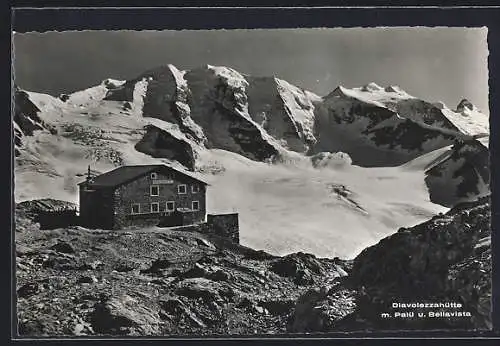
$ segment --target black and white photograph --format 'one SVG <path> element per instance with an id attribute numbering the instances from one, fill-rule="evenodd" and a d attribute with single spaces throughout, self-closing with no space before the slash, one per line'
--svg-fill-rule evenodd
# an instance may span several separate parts
<path id="1" fill-rule="evenodd" d="M 332 333 L 435 330 L 484 331 L 492 330 L 491 243 L 488 56 L 487 27 L 420 27 L 390 27 L 186 30 L 91 30 L 12 33 L 12 113 L 14 172 L 15 301 L 18 337 L 32 338 L 75 337 L 247 337 L 325 335 Z"/>

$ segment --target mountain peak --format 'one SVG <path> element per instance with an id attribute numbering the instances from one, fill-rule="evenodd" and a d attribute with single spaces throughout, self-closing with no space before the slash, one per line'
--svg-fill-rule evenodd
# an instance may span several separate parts
<path id="1" fill-rule="evenodd" d="M 371 82 L 365 85 L 360 89 L 363 91 L 380 91 L 384 89 L 376 83 L 375 82 Z"/>
<path id="2" fill-rule="evenodd" d="M 397 85 L 390 85 L 385 88 L 384 91 L 392 93 L 407 93 Z"/>
<path id="3" fill-rule="evenodd" d="M 475 108 L 475 106 L 468 100 L 464 98 L 460 102 L 457 106 L 456 110 L 459 112 L 461 112 L 465 110 L 466 109 L 470 110 L 474 110 Z"/>
<path id="4" fill-rule="evenodd" d="M 328 94 L 325 98 L 333 97 L 337 96 L 346 96 L 345 90 L 347 90 L 342 85 L 338 85 L 333 91 Z"/>

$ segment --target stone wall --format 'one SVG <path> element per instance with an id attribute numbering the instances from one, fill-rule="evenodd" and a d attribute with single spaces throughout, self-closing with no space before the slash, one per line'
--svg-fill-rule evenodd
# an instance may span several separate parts
<path id="1" fill-rule="evenodd" d="M 175 202 L 175 208 L 179 208 L 192 209 L 192 201 L 199 201 L 199 211 L 191 212 L 193 223 L 204 222 L 206 213 L 206 186 L 191 178 L 173 170 L 171 175 L 158 171 L 156 180 L 151 179 L 151 174 L 147 174 L 116 189 L 114 196 L 114 213 L 115 219 L 114 228 L 121 228 L 133 225 L 157 225 L 161 217 L 169 213 L 166 209 L 167 200 Z M 151 214 L 151 203 L 155 202 L 159 203 L 159 213 L 154 213 L 158 215 L 141 215 L 144 217 L 137 217 L 131 214 L 132 204 L 140 204 L 140 214 Z M 159 196 L 151 196 L 150 191 L 150 187 L 154 184 L 159 187 Z M 177 188 L 179 184 L 186 184 L 187 190 L 185 194 L 178 194 Z M 194 193 L 192 191 L 192 185 L 198 185 L 200 190 Z M 166 181 L 171 181 L 171 183 L 163 183 Z M 159 180 L 160 184 L 156 184 Z"/>
<path id="2" fill-rule="evenodd" d="M 140 214 L 136 215 L 126 215 L 121 218 L 120 223 L 120 228 L 140 228 L 156 226 L 159 224 L 161 218 L 159 214 Z M 117 226 L 114 228 L 118 228 Z"/>

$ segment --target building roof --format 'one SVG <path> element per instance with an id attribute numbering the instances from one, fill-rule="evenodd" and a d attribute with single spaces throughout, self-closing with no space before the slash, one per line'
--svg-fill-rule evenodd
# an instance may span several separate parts
<path id="1" fill-rule="evenodd" d="M 189 177 L 205 185 L 209 185 L 208 183 L 202 180 L 194 174 L 179 170 L 164 164 L 159 164 L 157 165 L 144 165 L 122 166 L 97 176 L 94 176 L 91 185 L 94 187 L 115 187 L 124 184 L 152 171 L 159 170 L 173 170 L 181 174 Z M 87 182 L 85 181 L 78 184 L 79 185 Z"/>

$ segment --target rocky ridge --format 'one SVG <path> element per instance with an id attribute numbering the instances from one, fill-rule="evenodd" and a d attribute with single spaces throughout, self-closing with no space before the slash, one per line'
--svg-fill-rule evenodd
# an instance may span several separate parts
<path id="1" fill-rule="evenodd" d="M 467 139 L 471 134 L 462 132 L 462 127 L 456 126 L 449 115 L 453 112 L 412 96 L 397 86 L 381 87 L 374 83 L 351 89 L 340 86 L 323 98 L 274 77 L 252 77 L 226 67 L 207 65 L 187 71 L 181 71 L 171 64 L 147 71 L 133 79 L 119 83 L 102 83 L 107 89 L 103 100 L 121 102 L 128 113 L 146 117 L 154 117 L 177 125 L 186 136 L 205 147 L 229 150 L 258 161 L 275 159 L 288 150 L 309 155 L 321 152 L 344 152 L 350 155 L 354 163 L 363 166 L 392 166 L 401 164 L 420 155 L 452 143 L 456 139 Z M 460 112 L 465 106 L 458 105 L 456 112 Z"/>

